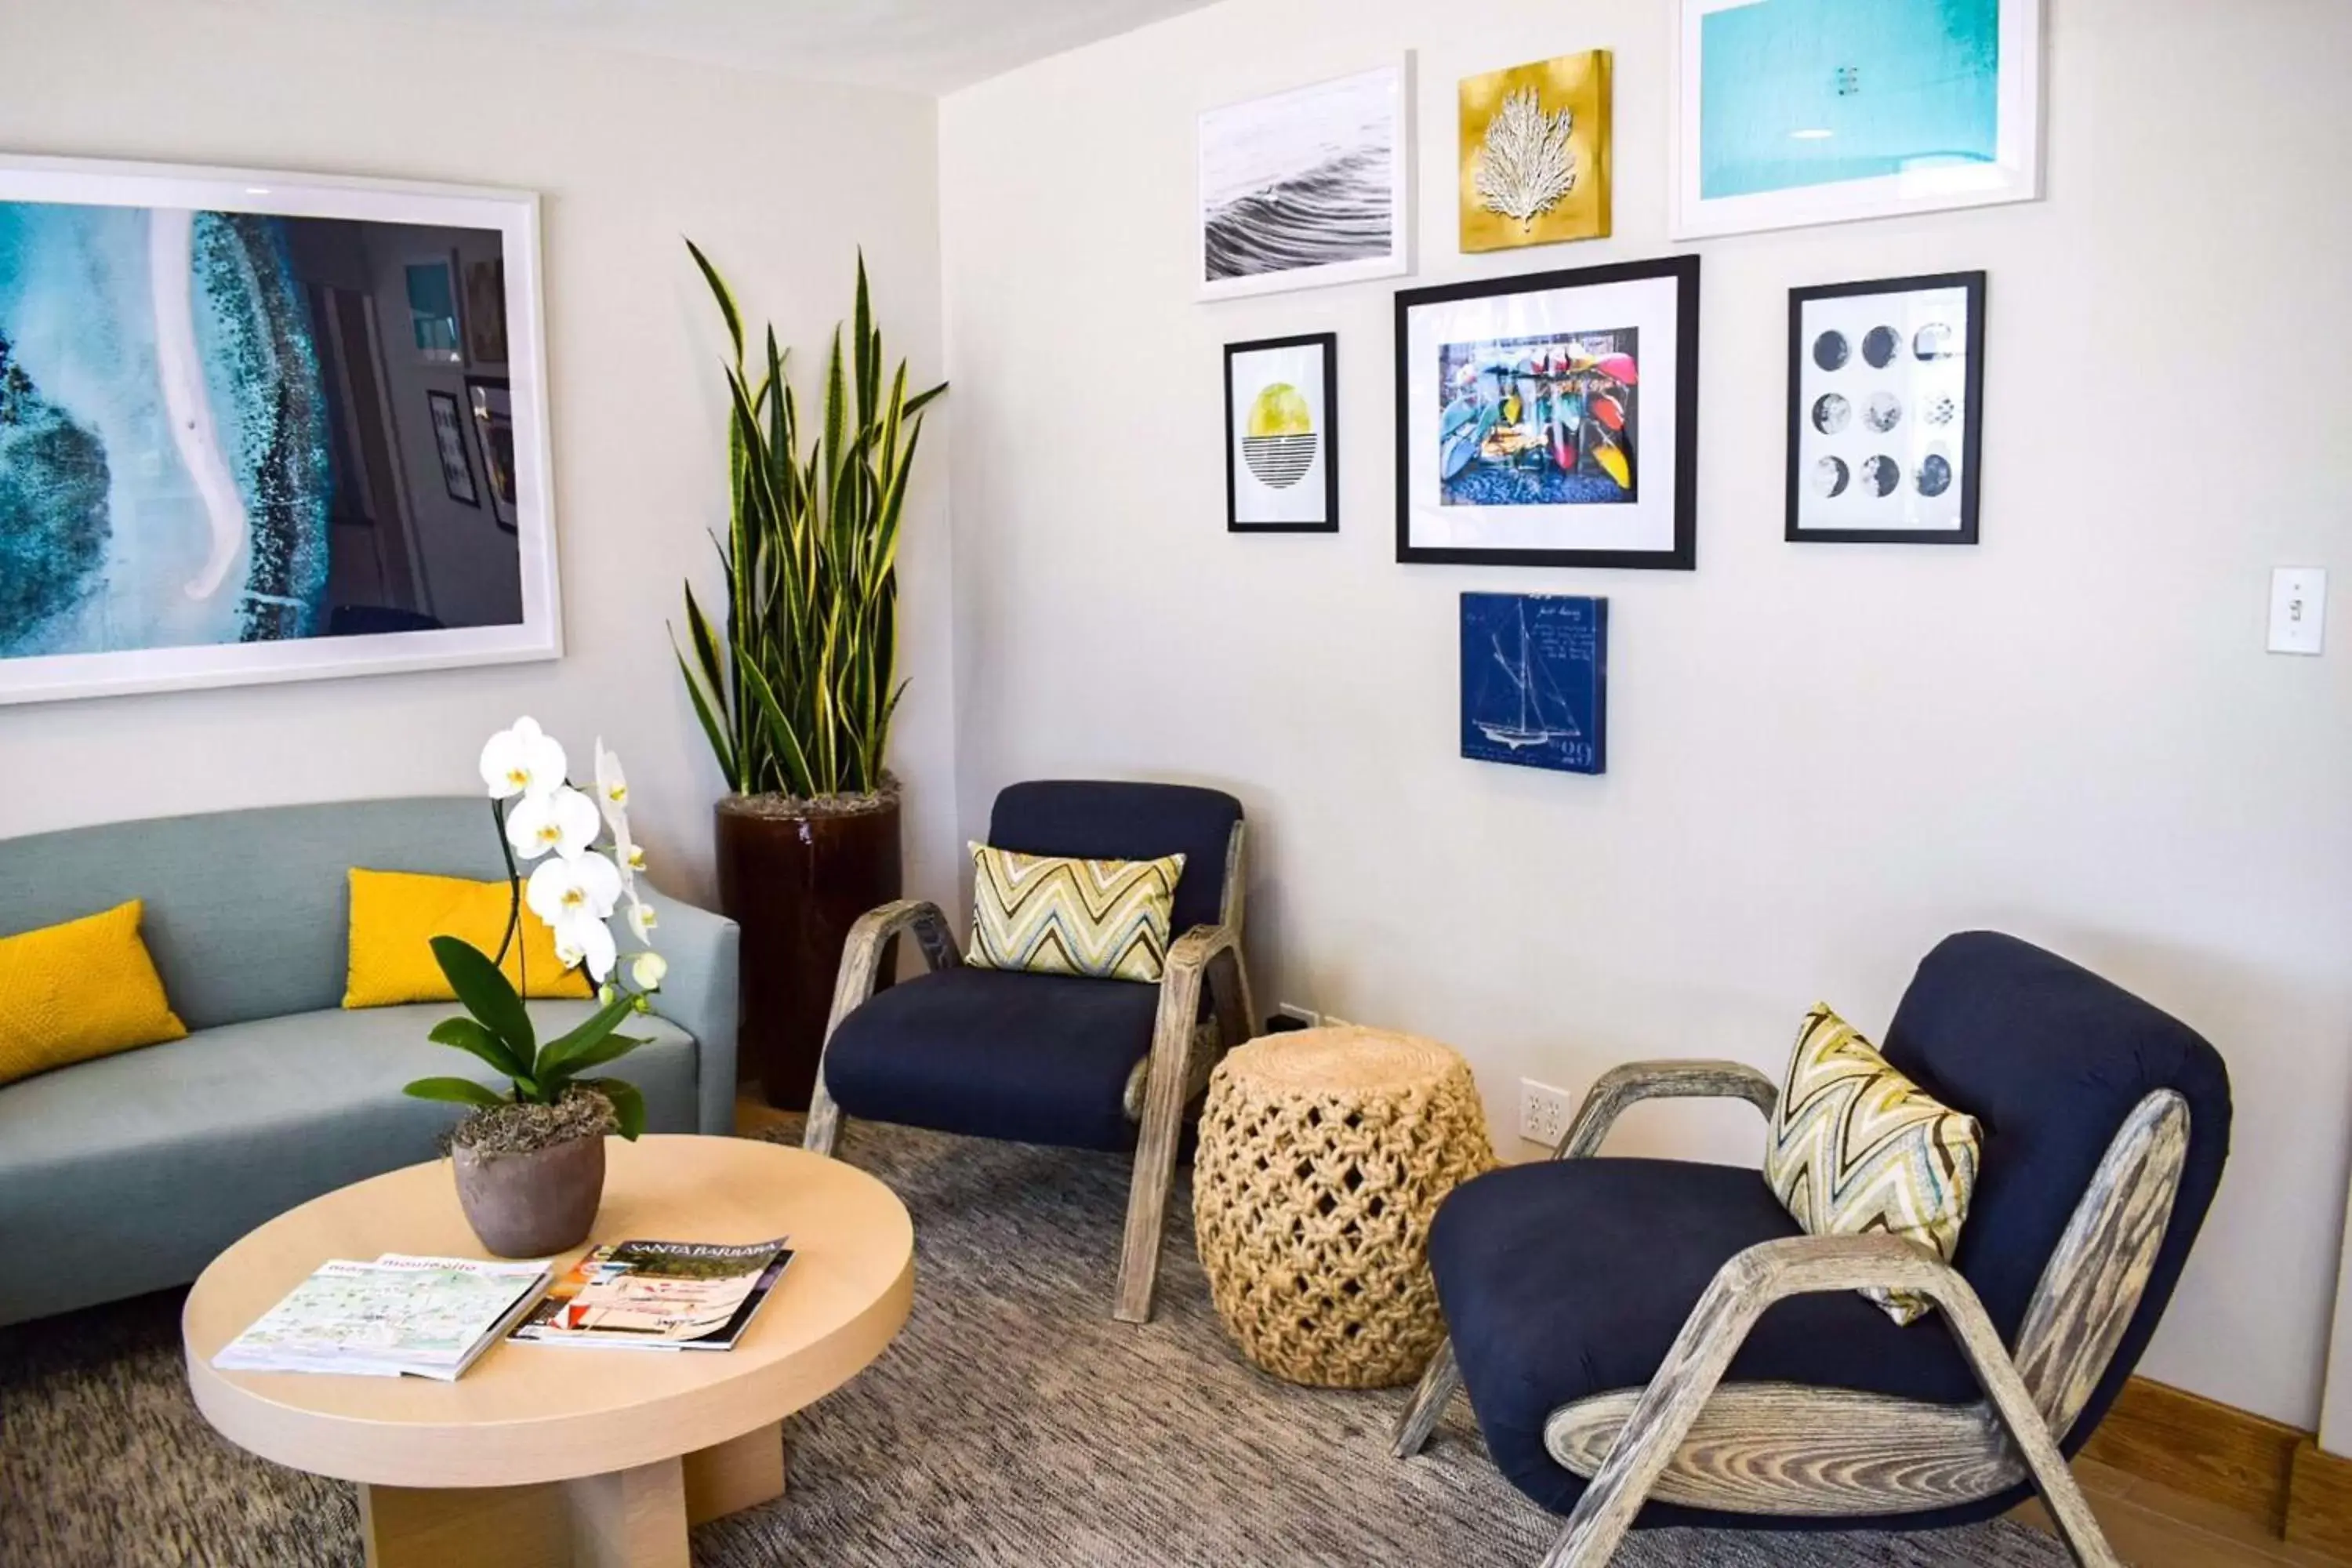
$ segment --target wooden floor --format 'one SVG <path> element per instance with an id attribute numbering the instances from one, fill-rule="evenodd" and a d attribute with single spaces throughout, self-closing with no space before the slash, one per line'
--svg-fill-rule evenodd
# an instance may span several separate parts
<path id="1" fill-rule="evenodd" d="M 2290 1546 L 2259 1521 L 2087 1458 L 2077 1458 L 2074 1469 L 2117 1554 L 2136 1568 L 2350 1568 L 2345 1560 Z M 797 1118 L 748 1099 L 738 1100 L 738 1131 L 752 1135 Z M 2038 1528 L 2051 1528 L 2038 1500 L 2021 1507 L 2014 1517 Z"/>
<path id="2" fill-rule="evenodd" d="M 2344 1560 L 2288 1545 L 2262 1521 L 2087 1458 L 2077 1458 L 2072 1466 L 2116 1552 L 2135 1568 L 2346 1568 Z M 2015 1518 L 2047 1531 L 2051 1526 L 2038 1500 L 2016 1510 Z"/>

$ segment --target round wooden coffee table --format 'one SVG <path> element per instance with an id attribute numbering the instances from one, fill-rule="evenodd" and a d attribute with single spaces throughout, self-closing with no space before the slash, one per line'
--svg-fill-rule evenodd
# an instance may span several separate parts
<path id="1" fill-rule="evenodd" d="M 288 1467 L 359 1483 L 368 1567 L 499 1568 L 688 1568 L 688 1526 L 781 1495 L 784 1482 L 781 1419 L 838 1387 L 879 1355 L 908 1318 L 913 1291 L 912 1226 L 905 1208 L 882 1183 L 846 1164 L 792 1148 L 729 1137 L 646 1136 L 635 1143 L 609 1141 L 607 1185 L 592 1240 L 653 1239 L 741 1243 L 788 1235 L 795 1257 L 735 1349 L 719 1353 L 496 1344 L 455 1384 L 412 1378 L 216 1372 L 210 1358 L 326 1259 L 370 1259 L 385 1251 L 484 1258 L 459 1209 L 446 1161 L 409 1167 L 331 1193 L 263 1225 L 219 1256 L 194 1284 L 182 1317 L 188 1375 L 196 1404 L 214 1426 L 242 1447 Z M 578 1253 L 556 1260 L 558 1278 Z"/>

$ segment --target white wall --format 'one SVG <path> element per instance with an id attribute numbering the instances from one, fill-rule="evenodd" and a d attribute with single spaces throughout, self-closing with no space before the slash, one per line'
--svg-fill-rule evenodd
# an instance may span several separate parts
<path id="1" fill-rule="evenodd" d="M 976 834 L 996 787 L 1026 775 L 1139 775 L 1213 782 L 1239 792 L 1261 837 L 1252 909 L 1261 994 L 1440 1036 L 1469 1053 L 1503 1133 L 1523 1074 L 1579 1089 L 1618 1058 L 1727 1053 L 1777 1072 L 1802 1010 L 1825 996 L 1870 1029 L 1883 1025 L 1918 957 L 1948 931 L 1993 925 L 2059 949 L 2178 1013 L 2218 1043 L 2234 1071 L 2239 1135 L 2221 1197 L 2146 1372 L 2271 1416 L 2313 1424 L 2345 1186 L 2352 988 L 2352 621 L 2322 660 L 2264 656 L 2267 568 L 2315 562 L 2350 574 L 2349 217 L 2336 196 L 2352 112 L 2336 79 L 2352 49 L 2352 8 L 2334 0 L 2055 0 L 2050 46 L 2048 199 L 2030 205 L 1705 243 L 1700 515 L 1696 574 L 1402 567 L 1394 563 L 1390 286 L 1366 285 L 1204 306 L 1192 300 L 1193 116 L 1199 108 L 1418 53 L 1420 282 L 1664 254 L 1667 5 L 1234 0 L 953 94 L 940 111 L 945 287 L 958 414 L 952 467 L 961 823 Z M 1786 289 L 1801 284 L 1983 267 L 1990 271 L 1982 547 L 1962 550 L 1781 542 Z M 1466 258 L 1454 245 L 1454 86 L 1460 76 L 1593 46 L 1616 49 L 1614 239 Z M 1456 595 L 1470 588 L 1598 593 L 1612 598 L 1610 774 L 1597 780 L 1479 764 L 1456 757 Z M 1326 328 L 1339 332 L 1343 531 L 1339 536 L 1229 537 L 1223 531 L 1219 345 Z M 1650 1107 L 1627 1123 L 1628 1144 L 1753 1161 L 1760 1138 L 1747 1113 Z"/>
<path id="2" fill-rule="evenodd" d="M 626 760 L 657 879 L 691 897 L 710 893 L 709 805 L 723 788 L 684 696 L 667 637 L 684 575 L 716 585 L 707 529 L 725 520 L 723 331 L 678 237 L 691 234 L 730 274 L 746 310 L 805 353 L 811 377 L 834 321 L 851 308 L 856 247 L 865 245 L 889 346 L 929 379 L 940 368 L 934 106 L 930 100 L 587 50 L 464 26 L 180 0 L 87 0 L 67 6 L 0 0 L 0 46 L 10 80 L 0 99 L 0 148 L 21 153 L 204 163 L 516 186 L 541 193 L 565 658 L 539 665 L 0 709 L 0 835 L 179 810 L 478 788 L 472 762 L 484 735 L 527 710 L 583 752 L 599 731 Z M 896 763 L 910 779 L 909 877 L 918 889 L 952 884 L 948 561 L 940 458 L 934 458 L 903 548 L 906 700 L 898 724 Z"/>

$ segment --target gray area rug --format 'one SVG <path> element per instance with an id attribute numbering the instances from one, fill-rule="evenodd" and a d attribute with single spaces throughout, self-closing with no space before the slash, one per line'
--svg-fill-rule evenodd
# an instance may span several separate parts
<path id="1" fill-rule="evenodd" d="M 1493 1471 L 1465 1404 L 1458 1401 L 1423 1458 L 1400 1463 L 1386 1454 L 1385 1435 L 1405 1392 L 1304 1391 L 1256 1372 L 1225 1341 L 1191 1247 L 1191 1209 L 1179 1190 L 1155 1321 L 1139 1329 L 1108 1320 L 1127 1182 L 1125 1160 L 852 1124 L 843 1154 L 892 1184 L 913 1212 L 919 1245 L 918 1301 L 905 1332 L 880 1362 L 844 1389 L 788 1423 L 790 1484 L 784 1500 L 699 1528 L 693 1544 L 698 1568 L 938 1563 L 1533 1565 L 1559 1528 Z M 14 1568 L 186 1564 L 217 1568 L 349 1568 L 362 1561 L 352 1489 L 253 1459 L 213 1434 L 188 1399 L 180 1364 L 175 1291 L 0 1331 L 0 1563 Z M 1790 1535 L 1674 1531 L 1636 1532 L 1617 1560 L 1628 1568 L 1923 1568 L 2063 1565 L 2063 1548 L 2041 1532 L 2004 1522 L 1930 1535 Z"/>

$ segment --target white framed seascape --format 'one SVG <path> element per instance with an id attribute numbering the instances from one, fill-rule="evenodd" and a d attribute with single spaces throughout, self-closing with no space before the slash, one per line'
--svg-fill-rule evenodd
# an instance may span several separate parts
<path id="1" fill-rule="evenodd" d="M 2043 0 L 1676 0 L 1670 234 L 1685 238 L 2037 199 L 2041 191 Z"/>
<path id="2" fill-rule="evenodd" d="M 1402 275 L 1410 270 L 1411 166 L 1410 60 L 1203 111 L 1198 122 L 1198 295 L 1210 300 Z"/>
<path id="3" fill-rule="evenodd" d="M 0 156 L 0 703 L 552 658 L 561 654 L 536 197 L 530 193 L 238 170 Z M 446 416 L 486 374 L 511 388 L 511 453 L 467 448 L 480 434 Z M 469 331 L 453 279 L 466 268 L 503 282 L 498 330 Z M 510 461 L 515 499 L 511 531 L 452 477 Z M 442 269 L 430 310 L 419 310 L 420 258 Z"/>

